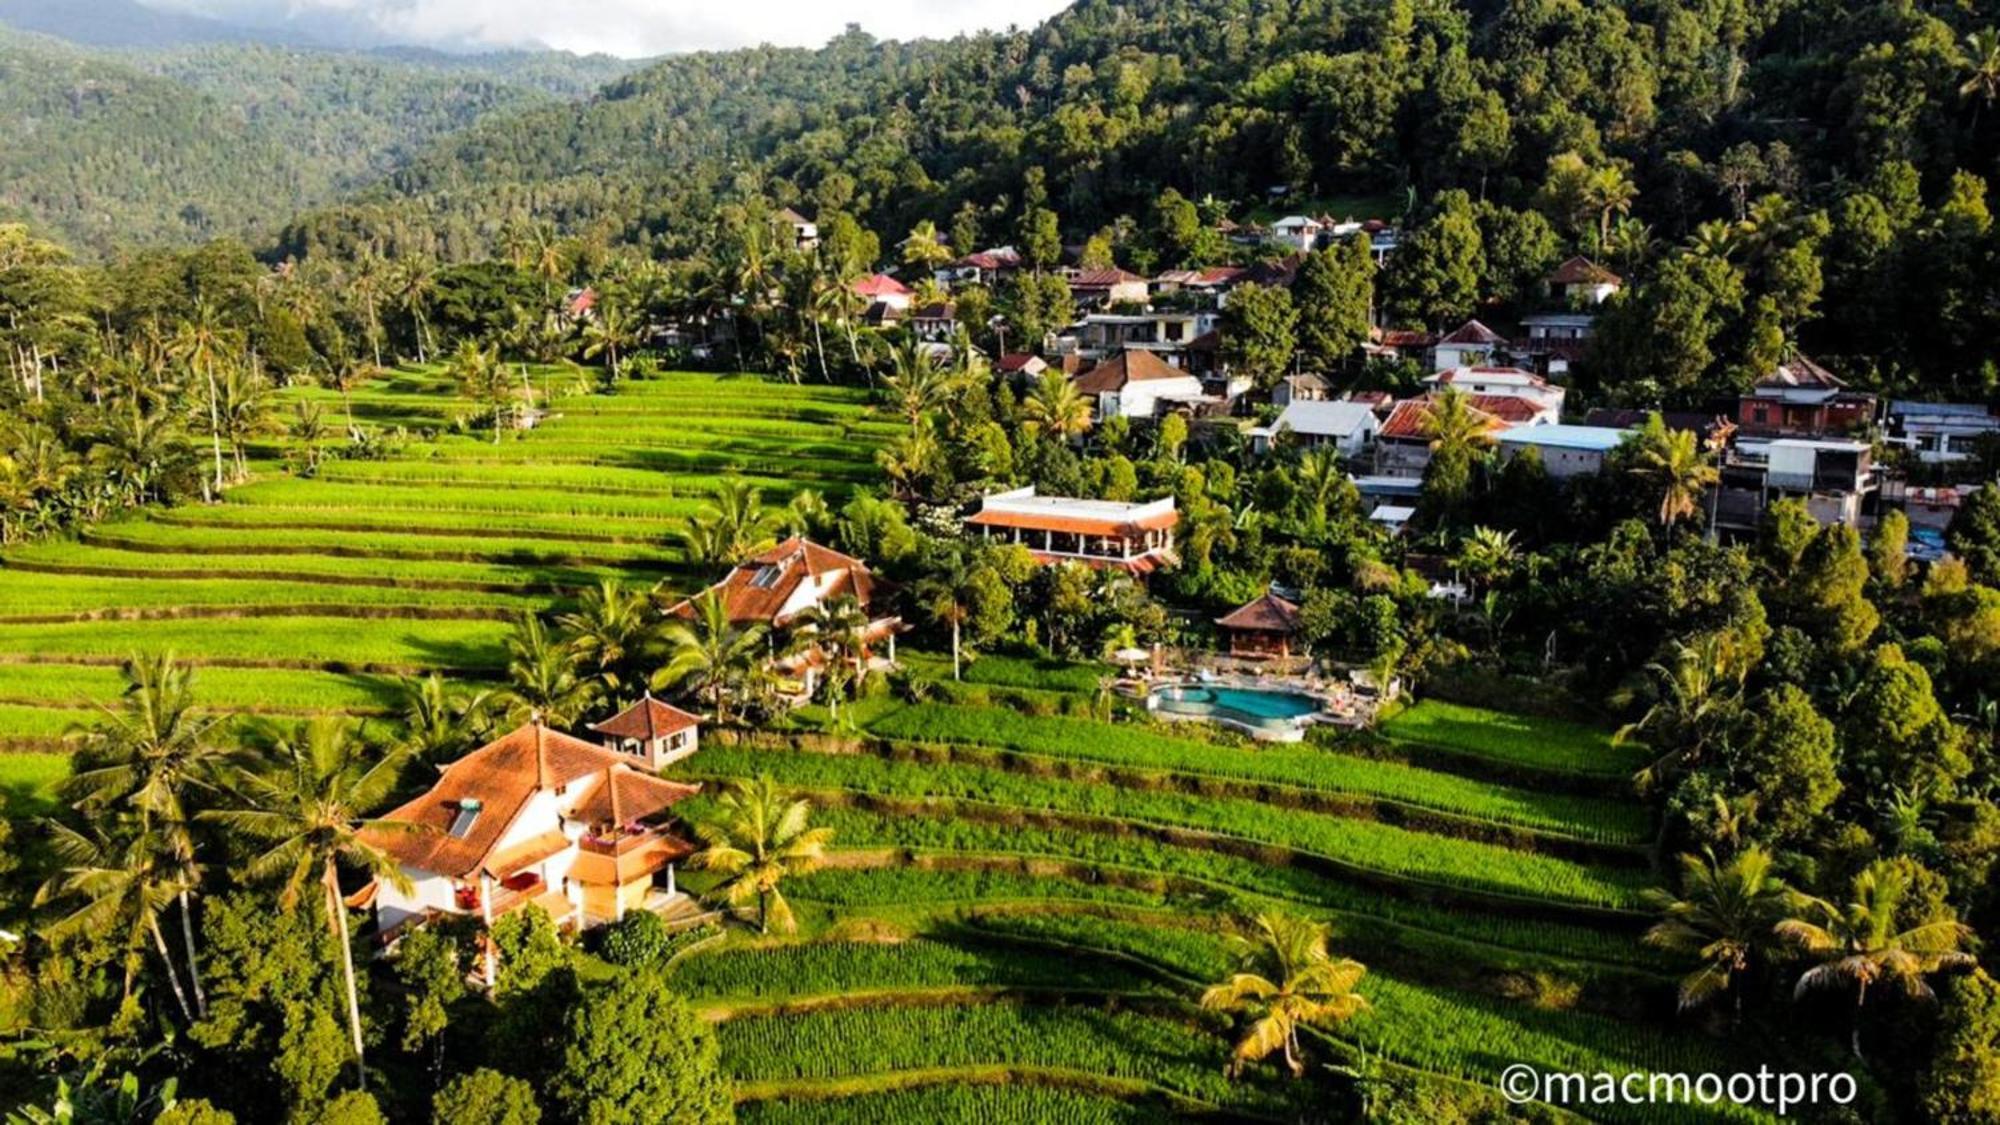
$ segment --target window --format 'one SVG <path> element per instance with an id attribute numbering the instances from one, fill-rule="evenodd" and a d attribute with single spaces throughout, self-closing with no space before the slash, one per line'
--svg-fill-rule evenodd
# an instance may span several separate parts
<path id="1" fill-rule="evenodd" d="M 480 800 L 469 798 L 459 800 L 458 810 L 448 830 L 448 835 L 457 839 L 463 839 L 467 837 L 474 826 L 482 807 Z"/>
<path id="2" fill-rule="evenodd" d="M 763 565 L 753 576 L 749 584 L 752 588 L 761 589 L 767 589 L 775 586 L 782 574 L 782 568 L 776 565 Z"/>

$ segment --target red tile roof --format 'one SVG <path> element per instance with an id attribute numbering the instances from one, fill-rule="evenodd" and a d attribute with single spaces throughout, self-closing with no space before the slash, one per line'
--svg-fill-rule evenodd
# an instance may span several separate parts
<path id="1" fill-rule="evenodd" d="M 911 294 L 911 290 L 893 277 L 880 273 L 853 282 L 853 289 L 859 295 L 866 297 L 875 297 Z"/>
<path id="2" fill-rule="evenodd" d="M 1189 373 L 1171 366 L 1150 351 L 1140 350 L 1127 350 L 1076 378 L 1075 387 L 1080 393 L 1097 394 L 1119 391 L 1131 382 L 1189 378 Z"/>
<path id="3" fill-rule="evenodd" d="M 655 699 L 649 694 L 609 719 L 590 726 L 591 730 L 616 737 L 650 741 L 697 725 L 700 720 L 697 716 Z"/>
<path id="4" fill-rule="evenodd" d="M 1832 389 L 1836 390 L 1845 388 L 1845 382 L 1812 360 L 1801 355 L 1779 364 L 1770 374 L 1756 381 L 1758 387 L 1788 387 Z"/>
<path id="5" fill-rule="evenodd" d="M 1476 319 L 1472 319 L 1438 341 L 1440 344 L 1457 345 L 1489 345 L 1505 343 L 1505 338 Z"/>
<path id="6" fill-rule="evenodd" d="M 1429 378 L 1441 384 L 1450 385 L 1463 379 L 1475 381 L 1482 377 L 1490 378 L 1501 377 L 1518 378 L 1535 387 L 1545 387 L 1549 385 L 1545 379 L 1534 373 L 1521 368 L 1485 365 L 1474 365 L 1449 369 L 1435 374 Z"/>
<path id="7" fill-rule="evenodd" d="M 1298 630 L 1300 622 L 1298 605 L 1268 592 L 1215 621 L 1217 626 L 1229 630 L 1283 633 L 1288 634 Z"/>
<path id="8" fill-rule="evenodd" d="M 1119 268 L 1081 271 L 1070 278 L 1068 284 L 1072 290 L 1080 288 L 1099 288 L 1108 289 L 1115 285 L 1131 283 L 1143 283 L 1147 279 Z"/>
<path id="9" fill-rule="evenodd" d="M 696 793 L 700 787 L 673 782 L 641 771 L 622 763 L 605 770 L 582 799 L 572 807 L 570 818 L 593 826 L 606 825 L 620 827 L 635 825 L 657 815 L 681 800 Z"/>
<path id="10" fill-rule="evenodd" d="M 1470 403 L 1478 410 L 1494 417 L 1505 423 L 1516 425 L 1531 423 L 1541 414 L 1541 408 L 1528 400 L 1512 395 L 1472 394 Z"/>
<path id="11" fill-rule="evenodd" d="M 845 594 L 853 596 L 866 608 L 876 585 L 874 577 L 862 561 L 796 536 L 738 565 L 722 580 L 708 589 L 722 596 L 731 622 L 783 626 L 791 617 L 781 613 L 802 582 L 814 580 L 818 588 L 816 603 Z M 667 613 L 682 617 L 694 617 L 693 599 L 685 599 L 670 608 Z"/>
<path id="12" fill-rule="evenodd" d="M 1022 371 L 1033 365 L 1041 358 L 1031 353 L 1006 353 L 1001 356 L 998 363 L 998 370 L 1003 373 L 1012 373 Z"/>
<path id="13" fill-rule="evenodd" d="M 523 866 L 514 855 L 496 855 L 496 846 L 535 792 L 567 786 L 607 771 L 637 773 L 625 756 L 535 723 L 522 726 L 449 764 L 431 790 L 390 812 L 376 825 L 363 829 L 362 838 L 391 855 L 404 867 L 456 878 L 469 878 L 484 869 L 498 876 L 512 873 L 492 870 L 496 859 Z M 459 836 L 450 834 L 454 821 L 477 809 Z M 675 786 L 678 791 L 667 804 L 698 791 L 699 786 Z"/>
<path id="14" fill-rule="evenodd" d="M 1432 436 L 1429 421 L 1429 413 L 1432 399 L 1427 398 L 1412 398 L 1397 403 L 1378 432 L 1378 440 L 1418 440 L 1429 441 Z M 1532 405 L 1510 396 L 1472 396 L 1473 413 L 1486 419 L 1488 434 L 1508 428 L 1508 422 L 1487 409 L 1488 401 L 1504 399 L 1530 407 L 1529 417 L 1533 416 Z"/>
<path id="15" fill-rule="evenodd" d="M 1583 256 L 1573 256 L 1557 266 L 1547 279 L 1551 285 L 1562 286 L 1585 284 L 1622 284 L 1622 280 L 1618 275 Z"/>
<path id="16" fill-rule="evenodd" d="M 1394 348 L 1420 348 L 1432 346 L 1437 341 L 1435 335 L 1426 331 L 1403 329 L 1389 329 L 1380 331 L 1376 341 L 1380 346 Z"/>
<path id="17" fill-rule="evenodd" d="M 968 525 L 1016 528 L 1115 538 L 1136 537 L 1148 530 L 1162 530 L 1178 525 L 1178 512 L 1174 510 L 1134 520 L 1129 520 L 985 509 L 967 518 Z"/>

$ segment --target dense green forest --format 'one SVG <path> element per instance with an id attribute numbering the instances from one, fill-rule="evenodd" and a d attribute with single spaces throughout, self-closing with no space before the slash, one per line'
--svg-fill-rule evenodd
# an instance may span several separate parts
<path id="1" fill-rule="evenodd" d="M 488 254 L 510 221 L 533 216 L 617 241 L 660 234 L 673 254 L 714 254 L 716 202 L 751 197 L 851 216 L 892 239 L 928 219 L 955 242 L 1023 242 L 1030 192 L 1056 214 L 1068 243 L 1104 230 L 1122 259 L 1160 260 L 1144 233 L 1165 189 L 1239 215 L 1278 188 L 1307 199 L 1401 198 L 1421 238 L 1388 310 L 1395 319 L 1443 324 L 1519 292 L 1562 240 L 1649 284 L 1608 329 L 1597 378 L 1631 401 L 1702 398 L 1796 345 L 1862 380 L 1901 390 L 1925 381 L 1966 394 L 1990 384 L 1979 345 L 1994 328 L 1985 186 L 1995 170 L 2000 49 L 1969 10 L 1858 2 L 1667 4 L 1565 0 L 1521 4 L 1169 2 L 1079 4 L 1033 31 L 910 45 L 849 33 L 816 52 L 761 50 L 675 58 L 621 80 L 591 102 L 489 120 L 442 142 L 361 201 L 299 220 L 279 244 L 287 255 L 387 247 L 450 259 Z"/>
<path id="2" fill-rule="evenodd" d="M 90 51 L 0 27 L 0 116 L 13 140 L 0 151 L 0 215 L 28 220 L 61 236 L 77 250 L 102 257 L 117 249 L 267 233 L 303 207 L 330 201 L 389 172 L 431 141 L 492 114 L 523 111 L 586 95 L 628 66 L 616 60 L 549 53 L 450 57 L 421 52 L 341 53 L 245 44 L 203 45 L 156 51 Z"/>

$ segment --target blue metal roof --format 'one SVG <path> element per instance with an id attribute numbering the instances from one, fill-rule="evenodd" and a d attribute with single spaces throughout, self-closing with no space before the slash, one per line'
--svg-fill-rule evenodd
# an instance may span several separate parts
<path id="1" fill-rule="evenodd" d="M 1607 427 L 1556 423 L 1511 428 L 1499 434 L 1497 439 L 1500 443 L 1510 445 L 1527 445 L 1588 451 L 1607 452 L 1616 447 L 1634 431 Z"/>

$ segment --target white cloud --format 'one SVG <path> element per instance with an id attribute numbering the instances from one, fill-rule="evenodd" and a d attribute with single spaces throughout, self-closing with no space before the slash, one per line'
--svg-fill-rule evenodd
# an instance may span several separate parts
<path id="1" fill-rule="evenodd" d="M 389 40 L 463 50 L 539 43 L 576 52 L 603 52 L 630 57 L 757 45 L 817 46 L 836 35 L 851 21 L 879 38 L 903 40 L 1035 24 L 1065 6 L 1065 0 L 148 0 L 155 4 L 230 19 L 270 23 L 296 19 L 308 24 L 332 21 L 370 25 Z"/>

